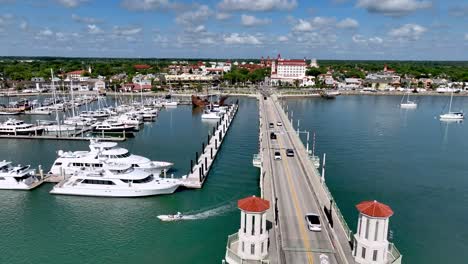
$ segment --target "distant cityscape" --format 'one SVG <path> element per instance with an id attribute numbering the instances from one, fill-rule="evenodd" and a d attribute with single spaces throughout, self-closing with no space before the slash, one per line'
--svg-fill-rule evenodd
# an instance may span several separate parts
<path id="1" fill-rule="evenodd" d="M 6 59 L 0 61 L 0 88 L 4 91 L 27 93 L 47 92 L 52 88 L 52 80 L 58 89 L 72 89 L 80 91 L 90 91 L 145 92 L 169 89 L 195 89 L 200 90 L 205 87 L 249 87 L 256 85 L 290 88 L 322 88 L 348 90 L 379 91 L 403 91 L 410 88 L 416 92 L 436 91 L 441 92 L 458 92 L 468 88 L 468 74 L 464 70 L 467 65 L 448 62 L 430 65 L 414 62 L 357 62 L 319 61 L 315 59 L 286 59 L 279 54 L 273 58 L 269 56 L 253 60 L 152 60 L 142 62 L 136 59 L 114 59 L 110 62 L 103 58 L 86 61 L 79 59 L 24 59 L 20 60 Z M 50 69 L 53 69 L 55 76 L 53 80 L 50 76 Z M 419 67 L 419 72 L 413 71 Z"/>

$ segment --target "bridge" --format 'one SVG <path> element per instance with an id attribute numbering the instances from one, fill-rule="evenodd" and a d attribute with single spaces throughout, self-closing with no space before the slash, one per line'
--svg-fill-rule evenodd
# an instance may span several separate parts
<path id="1" fill-rule="evenodd" d="M 253 165 L 260 168 L 260 186 L 262 198 L 270 201 L 271 206 L 265 213 L 268 224 L 269 244 L 268 257 L 257 260 L 243 259 L 236 254 L 236 246 L 238 242 L 237 234 L 231 235 L 228 239 L 226 254 L 227 263 L 308 263 L 331 264 L 341 263 L 352 264 L 357 263 L 353 254 L 353 247 L 356 243 L 353 231 L 349 228 L 325 182 L 323 167 L 321 175 L 318 169 L 317 158 L 310 154 L 308 142 L 305 147 L 300 138 L 300 134 L 308 132 L 295 130 L 286 113 L 276 95 L 263 94 L 259 99 L 259 115 L 260 120 L 259 137 L 260 146 L 259 153 L 254 156 Z M 386 257 L 381 256 L 378 262 L 374 263 L 397 264 L 401 263 L 401 255 L 392 243 L 388 243 Z M 318 214 L 321 221 L 321 231 L 310 231 L 304 216 L 309 213 Z M 294 155 L 287 155 L 287 150 L 292 150 Z M 361 256 L 366 256 L 365 252 L 359 251 Z"/>

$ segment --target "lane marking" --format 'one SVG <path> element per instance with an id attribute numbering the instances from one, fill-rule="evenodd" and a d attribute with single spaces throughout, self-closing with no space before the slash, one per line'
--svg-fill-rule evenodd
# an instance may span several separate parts
<path id="1" fill-rule="evenodd" d="M 310 242 L 307 238 L 307 233 L 304 226 L 305 220 L 301 219 L 305 216 L 299 206 L 299 202 L 292 179 L 290 168 L 287 159 L 288 157 L 286 156 L 280 151 L 282 159 L 285 165 L 285 171 L 287 175 L 287 180 L 289 189 L 292 195 L 294 207 L 296 212 L 296 218 L 302 238 L 304 246 L 306 250 L 308 263 L 314 264 L 313 255 L 311 252 L 311 247 Z M 277 141 L 281 148 L 283 148 L 282 140 L 278 136 Z M 286 157 L 286 159 L 283 158 Z"/>

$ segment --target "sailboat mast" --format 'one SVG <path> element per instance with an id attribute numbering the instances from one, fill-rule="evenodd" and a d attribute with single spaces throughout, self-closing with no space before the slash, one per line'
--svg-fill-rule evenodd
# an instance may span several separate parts
<path id="1" fill-rule="evenodd" d="M 449 106 L 449 113 L 451 113 L 451 108 L 453 96 L 453 91 L 452 89 L 451 96 Z"/>
<path id="2" fill-rule="evenodd" d="M 72 79 L 70 82 L 71 97 L 72 101 L 72 116 L 75 117 L 75 103 L 74 99 L 73 84 Z"/>

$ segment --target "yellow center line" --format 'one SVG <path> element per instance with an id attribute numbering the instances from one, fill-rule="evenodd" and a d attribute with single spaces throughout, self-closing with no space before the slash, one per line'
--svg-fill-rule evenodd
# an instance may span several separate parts
<path id="1" fill-rule="evenodd" d="M 287 182 L 293 198 L 293 202 L 296 213 L 296 219 L 298 224 L 299 224 L 301 236 L 302 236 L 303 243 L 307 252 L 308 263 L 314 263 L 312 254 L 310 251 L 311 247 L 310 242 L 307 238 L 307 233 L 304 226 L 305 222 L 302 220 L 305 216 L 299 206 L 299 202 L 292 179 L 291 173 L 288 161 L 286 156 L 280 151 L 282 158 L 282 160 L 286 166 Z M 284 149 L 280 139 L 278 136 L 278 144 L 280 145 L 280 149 Z"/>

